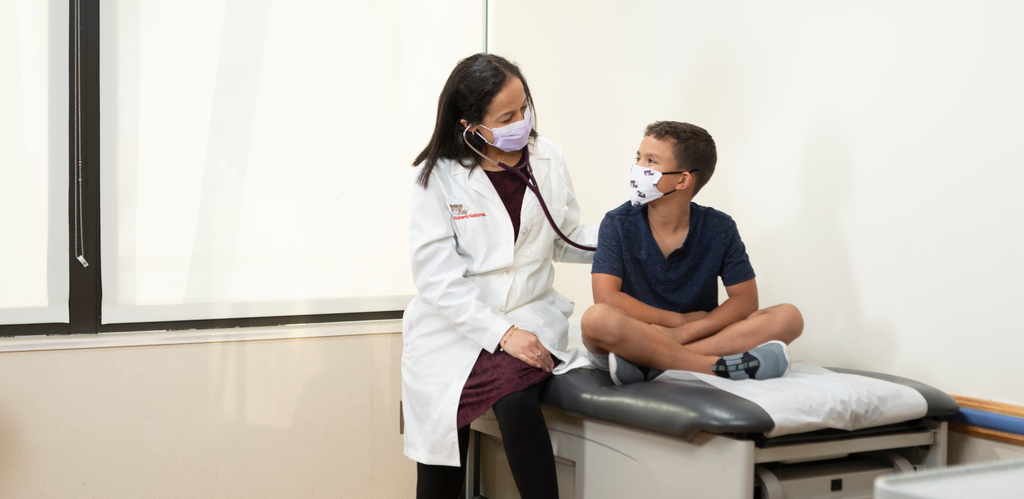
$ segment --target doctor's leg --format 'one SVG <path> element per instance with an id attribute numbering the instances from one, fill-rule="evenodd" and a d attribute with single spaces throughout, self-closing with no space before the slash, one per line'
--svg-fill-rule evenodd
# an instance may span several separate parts
<path id="1" fill-rule="evenodd" d="M 517 393 L 506 396 L 494 404 L 493 409 L 499 425 L 505 450 L 515 483 L 523 499 L 558 498 L 558 492 L 554 457 L 550 438 L 540 406 L 540 395 L 542 383 Z"/>
<path id="2" fill-rule="evenodd" d="M 421 463 L 417 463 L 417 499 L 458 499 L 466 476 L 466 464 L 470 426 L 466 426 L 458 430 L 458 435 L 461 465 L 459 467 L 438 465 L 428 465 Z"/>

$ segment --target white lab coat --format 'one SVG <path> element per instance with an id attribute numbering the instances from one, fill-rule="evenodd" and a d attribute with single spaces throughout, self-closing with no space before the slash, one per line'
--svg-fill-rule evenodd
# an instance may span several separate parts
<path id="1" fill-rule="evenodd" d="M 405 455 L 423 464 L 458 466 L 460 462 L 456 421 L 461 391 L 482 348 L 495 353 L 500 339 L 512 325 L 534 333 L 562 364 L 555 369 L 555 375 L 588 364 L 587 358 L 575 349 L 566 353 L 568 322 L 574 304 L 551 288 L 554 277 L 553 261 L 592 263 L 593 253 L 574 248 L 561 241 L 550 226 L 535 195 L 528 189 L 524 195 L 518 241 L 514 241 L 511 219 L 496 191 L 482 168 L 467 169 L 454 161 L 440 160 L 430 174 L 428 187 L 413 186 L 411 235 L 412 269 L 419 293 L 405 310 L 403 321 L 402 389 Z M 540 137 L 530 140 L 529 153 L 534 176 L 554 220 L 565 235 L 578 243 L 596 247 L 598 228 L 579 225 L 580 212 L 560 148 L 551 141 Z"/>

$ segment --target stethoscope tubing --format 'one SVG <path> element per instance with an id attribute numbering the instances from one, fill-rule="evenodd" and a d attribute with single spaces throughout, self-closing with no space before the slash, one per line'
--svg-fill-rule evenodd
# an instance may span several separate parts
<path id="1" fill-rule="evenodd" d="M 529 178 L 517 169 L 500 162 L 496 161 L 474 147 L 468 140 L 465 135 L 468 127 L 463 131 L 463 138 L 466 144 L 479 155 L 497 165 L 505 170 L 513 173 L 519 177 L 534 194 L 537 198 L 544 213 L 550 225 L 558 236 L 568 244 L 578 249 L 586 251 L 595 251 L 598 248 L 579 244 L 573 241 L 563 234 L 555 222 L 540 192 L 539 186 L 536 182 L 532 174 L 532 168 L 529 164 L 527 165 Z"/>

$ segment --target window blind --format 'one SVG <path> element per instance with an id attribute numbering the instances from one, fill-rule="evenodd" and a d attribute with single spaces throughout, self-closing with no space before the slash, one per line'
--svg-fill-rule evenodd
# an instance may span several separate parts
<path id="1" fill-rule="evenodd" d="M 68 6 L 66 2 L 0 1 L 0 159 L 0 310 L 0 324 L 67 323 L 69 287 L 68 166 L 68 42 Z"/>
<path id="2" fill-rule="evenodd" d="M 355 1 L 187 0 L 175 2 L 104 1 L 101 5 L 101 181 L 103 324 L 117 323 L 401 310 L 415 292 L 410 273 L 408 236 L 413 169 L 409 165 L 431 136 L 439 92 L 456 61 L 481 50 L 483 30 L 482 2 Z"/>

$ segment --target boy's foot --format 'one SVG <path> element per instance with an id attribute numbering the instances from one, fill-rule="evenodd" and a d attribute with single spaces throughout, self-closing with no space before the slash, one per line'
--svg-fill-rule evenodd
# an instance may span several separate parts
<path id="1" fill-rule="evenodd" d="M 789 372 L 791 361 L 788 345 L 780 341 L 771 341 L 741 354 L 722 356 L 712 368 L 713 372 L 720 377 L 735 380 L 753 379 L 760 380 L 784 377 Z"/>
<path id="2" fill-rule="evenodd" d="M 608 358 L 609 368 L 609 372 L 614 383 L 619 386 L 641 382 L 645 381 L 645 376 L 639 366 L 612 353 L 609 353 Z"/>

